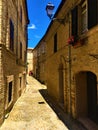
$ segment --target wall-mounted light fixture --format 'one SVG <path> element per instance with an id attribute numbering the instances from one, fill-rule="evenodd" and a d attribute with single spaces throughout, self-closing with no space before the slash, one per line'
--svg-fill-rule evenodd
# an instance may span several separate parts
<path id="1" fill-rule="evenodd" d="M 52 3 L 49 2 L 46 6 L 46 10 L 47 14 L 51 21 L 52 19 L 53 21 L 56 20 L 62 24 L 65 24 L 65 17 L 64 19 L 54 18 L 53 15 L 54 15 L 53 11 L 55 7 Z"/>
<path id="2" fill-rule="evenodd" d="M 46 10 L 47 14 L 50 19 L 53 19 L 53 11 L 55 7 L 52 3 L 49 2 L 46 6 Z"/>

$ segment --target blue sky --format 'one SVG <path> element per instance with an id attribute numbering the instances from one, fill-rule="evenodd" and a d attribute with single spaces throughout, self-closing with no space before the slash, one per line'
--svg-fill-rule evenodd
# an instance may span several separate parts
<path id="1" fill-rule="evenodd" d="M 50 0 L 52 1 L 46 0 L 27 0 L 28 12 L 30 23 L 28 26 L 28 47 L 30 48 L 34 48 L 38 43 L 45 33 L 47 29 L 47 26 L 48 28 L 50 22 L 51 22 L 49 18 L 46 13 L 46 9 L 45 11 L 46 6 L 49 2 L 53 3 L 55 5 L 54 14 L 59 5 L 61 1 L 62 0 Z"/>

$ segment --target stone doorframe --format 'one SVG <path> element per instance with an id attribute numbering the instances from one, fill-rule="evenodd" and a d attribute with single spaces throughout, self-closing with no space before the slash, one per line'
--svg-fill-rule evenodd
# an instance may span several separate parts
<path id="1" fill-rule="evenodd" d="M 67 87 L 67 67 L 65 58 L 62 54 L 60 57 L 60 61 L 58 70 L 59 76 L 59 103 L 62 104 L 64 111 L 67 112 L 68 110 L 68 100 Z"/>
<path id="2" fill-rule="evenodd" d="M 14 75 L 10 75 L 6 77 L 7 84 L 6 93 L 6 98 L 5 109 L 6 111 L 9 107 L 10 109 L 10 107 L 13 102 L 13 98 L 14 86 Z M 11 92 L 12 90 L 10 97 L 11 95 L 11 99 L 9 103 L 9 92 L 10 91 L 9 88 L 9 84 L 12 83 L 12 88 Z"/>
<path id="3" fill-rule="evenodd" d="M 80 72 L 75 75 L 75 79 L 76 83 L 75 82 L 76 86 L 76 118 L 86 117 L 89 118 L 89 110 L 91 110 L 87 107 L 89 107 L 89 101 L 90 103 L 88 96 L 89 95 L 90 95 L 89 93 L 93 94 L 92 93 L 92 92 L 95 87 L 96 91 L 94 89 L 95 94 L 91 95 L 93 99 L 92 102 L 92 104 L 95 104 L 96 101 L 96 107 L 95 105 L 96 108 L 98 104 L 97 105 L 98 100 L 97 102 L 98 98 L 97 100 L 98 95 L 97 90 L 97 78 L 96 74 L 92 73 L 94 72 L 86 71 L 82 71 Z M 95 97 L 92 95 L 96 95 L 96 97 Z M 97 109 L 96 113 L 98 113 L 97 111 L 98 111 Z M 89 89 L 91 88 L 92 90 Z M 96 100 L 95 102 L 94 99 Z"/>

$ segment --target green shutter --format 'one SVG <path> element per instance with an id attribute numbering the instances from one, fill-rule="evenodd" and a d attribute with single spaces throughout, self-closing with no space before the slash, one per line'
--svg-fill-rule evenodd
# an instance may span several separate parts
<path id="1" fill-rule="evenodd" d="M 77 36 L 78 34 L 78 7 L 77 6 L 72 10 L 71 15 L 72 13 L 72 34 L 73 36 Z"/>
<path id="2" fill-rule="evenodd" d="M 98 21 L 98 7 L 97 3 L 98 5 L 98 0 L 88 0 L 88 29 L 92 28 L 93 26 L 97 25 Z"/>

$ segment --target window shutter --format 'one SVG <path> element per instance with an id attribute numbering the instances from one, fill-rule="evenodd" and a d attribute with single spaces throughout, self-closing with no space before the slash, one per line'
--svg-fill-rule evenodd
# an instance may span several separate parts
<path id="1" fill-rule="evenodd" d="M 22 43 L 20 41 L 20 59 L 22 59 Z"/>
<path id="2" fill-rule="evenodd" d="M 88 0 L 88 29 L 92 28 L 94 26 L 98 23 L 98 11 L 96 10 L 98 10 L 97 6 L 98 8 L 97 3 L 98 5 L 98 0 Z"/>
<path id="3" fill-rule="evenodd" d="M 13 40 L 14 34 L 14 26 L 11 20 L 10 21 L 10 36 Z"/>
<path id="4" fill-rule="evenodd" d="M 54 36 L 54 53 L 57 52 L 57 32 Z"/>
<path id="5" fill-rule="evenodd" d="M 13 52 L 14 50 L 14 25 L 11 19 L 10 20 L 10 48 Z"/>
<path id="6" fill-rule="evenodd" d="M 72 12 L 72 34 L 73 36 L 77 36 L 78 34 L 78 7 L 77 6 L 72 10 L 71 14 Z"/>

